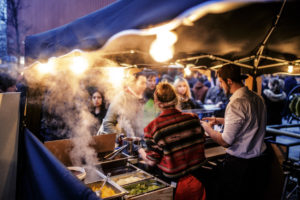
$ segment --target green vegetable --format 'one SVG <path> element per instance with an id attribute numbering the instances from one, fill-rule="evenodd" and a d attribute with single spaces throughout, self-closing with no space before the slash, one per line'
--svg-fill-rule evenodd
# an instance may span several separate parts
<path id="1" fill-rule="evenodd" d="M 132 185 L 126 187 L 124 188 L 128 190 L 130 195 L 137 195 L 145 193 L 156 189 L 161 188 L 161 186 L 156 185 L 152 184 L 155 182 L 152 181 L 148 182 L 140 183 Z"/>

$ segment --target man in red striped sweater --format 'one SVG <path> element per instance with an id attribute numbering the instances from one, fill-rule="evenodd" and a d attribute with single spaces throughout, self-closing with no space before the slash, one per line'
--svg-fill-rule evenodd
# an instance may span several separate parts
<path id="1" fill-rule="evenodd" d="M 200 123 L 198 116 L 192 113 L 183 113 L 175 108 L 178 102 L 178 100 L 174 88 L 168 83 L 164 82 L 158 84 L 154 94 L 154 98 L 155 104 L 161 109 L 161 114 L 151 122 L 149 124 L 144 130 L 145 141 L 147 146 L 146 150 L 140 148 L 139 151 L 140 155 L 147 164 L 152 165 L 156 165 L 162 172 L 164 176 L 177 182 L 177 188 L 175 196 L 175 199 L 205 199 L 205 191 L 200 181 L 195 178 L 192 174 L 205 163 L 204 144 L 205 140 L 204 135 L 204 131 Z"/>

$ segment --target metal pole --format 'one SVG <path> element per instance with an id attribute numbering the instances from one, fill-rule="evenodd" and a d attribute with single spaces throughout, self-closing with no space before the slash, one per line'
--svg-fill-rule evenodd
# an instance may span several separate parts
<path id="1" fill-rule="evenodd" d="M 282 135 L 291 137 L 295 138 L 300 139 L 300 134 L 290 133 L 292 132 L 278 130 L 273 128 L 267 127 L 266 130 L 269 134 L 270 133 L 278 135 Z M 299 124 L 298 125 L 299 127 Z"/>

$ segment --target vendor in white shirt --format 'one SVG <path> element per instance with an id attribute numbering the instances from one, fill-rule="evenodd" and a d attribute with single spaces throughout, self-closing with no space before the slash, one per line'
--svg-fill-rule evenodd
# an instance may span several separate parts
<path id="1" fill-rule="evenodd" d="M 204 121 L 201 121 L 202 126 L 212 139 L 222 146 L 226 148 L 226 157 L 224 161 L 222 170 L 220 175 L 219 198 L 226 199 L 258 199 L 263 198 L 262 193 L 264 189 L 269 161 L 264 140 L 266 125 L 266 108 L 262 97 L 248 89 L 242 82 L 248 76 L 241 75 L 239 67 L 232 64 L 222 67 L 218 72 L 218 77 L 222 88 L 227 95 L 232 94 L 230 101 L 227 106 L 225 113 L 225 118 L 203 118 Z M 224 129 L 223 133 L 217 132 L 212 127 L 216 124 L 224 124 Z"/>

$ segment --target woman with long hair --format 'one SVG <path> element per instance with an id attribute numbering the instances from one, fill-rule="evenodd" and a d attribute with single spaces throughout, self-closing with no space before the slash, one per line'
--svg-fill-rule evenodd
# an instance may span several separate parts
<path id="1" fill-rule="evenodd" d="M 93 115 L 98 121 L 98 123 L 93 126 L 93 134 L 96 134 L 102 123 L 103 119 L 105 116 L 107 111 L 103 94 L 96 88 L 93 88 L 90 93 L 91 97 L 91 106 L 90 111 Z"/>
<path id="2" fill-rule="evenodd" d="M 174 85 L 175 89 L 177 94 L 179 98 L 180 108 L 183 110 L 190 109 L 194 109 L 196 108 L 196 104 L 193 100 L 191 94 L 190 88 L 188 83 L 187 80 L 181 77 L 179 77 L 175 80 Z"/>

